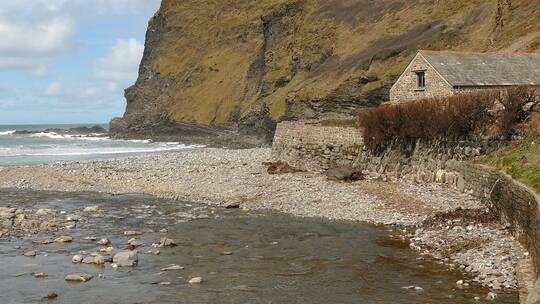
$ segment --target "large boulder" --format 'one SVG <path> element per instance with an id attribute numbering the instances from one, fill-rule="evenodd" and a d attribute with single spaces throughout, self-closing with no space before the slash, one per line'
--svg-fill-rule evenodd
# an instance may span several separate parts
<path id="1" fill-rule="evenodd" d="M 132 267 L 137 265 L 138 263 L 138 255 L 137 251 L 123 251 L 114 255 L 113 259 L 113 263 L 114 263 L 119 267 Z"/>

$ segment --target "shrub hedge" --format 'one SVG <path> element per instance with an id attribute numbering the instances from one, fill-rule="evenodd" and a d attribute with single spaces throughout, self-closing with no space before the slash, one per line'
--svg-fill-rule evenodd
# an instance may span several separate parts
<path id="1" fill-rule="evenodd" d="M 414 141 L 418 139 L 435 140 L 454 140 L 476 136 L 490 136 L 495 137 L 510 136 L 515 125 L 525 119 L 523 107 L 526 103 L 536 100 L 536 91 L 531 87 L 514 87 L 503 90 L 483 90 L 475 92 L 458 94 L 447 97 L 425 99 L 395 104 L 385 104 L 360 112 L 358 118 L 358 126 L 364 130 L 366 144 L 373 146 L 381 145 L 397 139 L 403 141 Z"/>

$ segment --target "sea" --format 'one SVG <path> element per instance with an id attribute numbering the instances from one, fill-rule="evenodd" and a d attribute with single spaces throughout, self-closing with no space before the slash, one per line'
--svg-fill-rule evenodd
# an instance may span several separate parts
<path id="1" fill-rule="evenodd" d="M 154 142 L 149 139 L 145 140 L 123 140 L 113 139 L 103 134 L 59 134 L 55 132 L 42 132 L 48 129 L 64 129 L 99 126 L 108 129 L 108 124 L 50 124 L 48 125 L 0 125 L 0 167 L 5 166 L 33 165 L 59 162 L 85 160 L 102 160 L 150 153 L 198 148 L 202 146 L 187 145 L 176 142 Z M 15 135 L 16 131 L 32 131 L 32 133 Z"/>

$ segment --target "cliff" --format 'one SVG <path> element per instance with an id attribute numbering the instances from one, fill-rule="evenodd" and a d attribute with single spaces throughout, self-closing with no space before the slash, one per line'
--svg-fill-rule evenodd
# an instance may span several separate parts
<path id="1" fill-rule="evenodd" d="M 540 13 L 537 0 L 456 0 L 450 1 L 428 0 L 207 0 L 163 0 L 160 9 L 149 22 L 145 51 L 137 82 L 126 90 L 127 107 L 124 117 L 111 122 L 111 132 L 118 137 L 161 137 L 190 139 L 222 137 L 230 144 L 235 133 L 252 144 L 270 141 L 276 122 L 283 120 L 341 118 L 352 115 L 359 109 L 372 106 L 388 99 L 389 88 L 418 49 L 444 49 L 482 51 L 540 51 Z"/>

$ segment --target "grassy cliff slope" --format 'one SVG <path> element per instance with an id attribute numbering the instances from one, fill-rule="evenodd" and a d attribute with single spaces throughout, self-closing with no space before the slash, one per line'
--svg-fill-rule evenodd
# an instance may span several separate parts
<path id="1" fill-rule="evenodd" d="M 441 49 L 483 51 L 540 51 L 540 11 L 537 0 L 377 0 L 163 0 L 161 8 L 149 23 L 145 52 L 136 84 L 126 91 L 127 109 L 123 119 L 112 121 L 113 132 L 126 136 L 144 133 L 213 134 L 215 130 L 236 130 L 259 137 L 271 133 L 275 120 L 304 118 L 339 117 L 350 115 L 359 108 L 373 106 L 388 98 L 388 89 L 418 49 Z"/>

